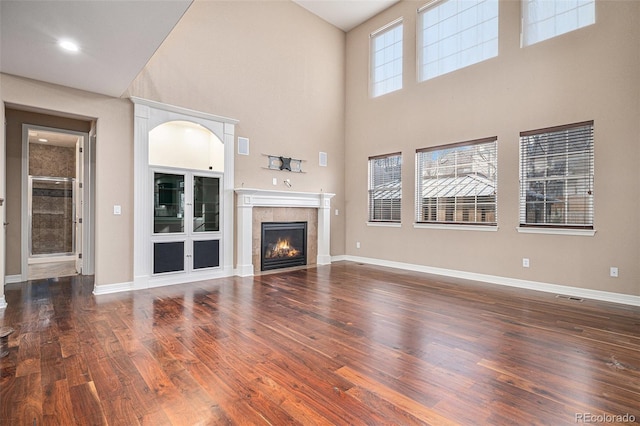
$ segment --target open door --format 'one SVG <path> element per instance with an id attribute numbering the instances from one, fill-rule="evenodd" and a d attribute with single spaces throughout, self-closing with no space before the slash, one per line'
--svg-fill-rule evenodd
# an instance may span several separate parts
<path id="1" fill-rule="evenodd" d="M 85 142 L 89 137 L 87 133 L 23 124 L 23 180 L 26 184 L 23 194 L 27 202 L 23 206 L 23 217 L 27 218 L 22 225 L 22 281 L 73 275 L 83 273 L 84 265 L 83 249 L 85 244 L 85 215 L 89 211 L 85 205 L 87 164 L 85 158 Z"/>
<path id="2" fill-rule="evenodd" d="M 78 274 L 83 274 L 83 232 L 84 200 L 84 179 L 76 179 L 74 184 L 75 200 L 75 215 L 74 219 L 75 239 L 76 270 Z M 84 175 L 84 136 L 78 136 L 76 144 L 76 176 L 83 177 Z"/>

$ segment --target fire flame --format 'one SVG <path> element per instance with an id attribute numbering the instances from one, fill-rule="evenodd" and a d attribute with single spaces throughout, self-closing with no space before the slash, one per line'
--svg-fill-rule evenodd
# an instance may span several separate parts
<path id="1" fill-rule="evenodd" d="M 287 239 L 283 239 L 279 238 L 275 244 L 270 244 L 267 250 L 266 254 L 266 258 L 294 257 L 299 255 L 300 251 L 290 245 L 290 241 Z"/>

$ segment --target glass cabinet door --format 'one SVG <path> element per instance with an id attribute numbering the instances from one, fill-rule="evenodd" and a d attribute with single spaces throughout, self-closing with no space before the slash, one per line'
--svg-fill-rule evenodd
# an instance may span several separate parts
<path id="1" fill-rule="evenodd" d="M 194 176 L 193 190 L 194 198 L 193 205 L 194 209 L 193 220 L 193 232 L 214 232 L 220 230 L 220 178 L 214 177 Z"/>
<path id="2" fill-rule="evenodd" d="M 184 208 L 185 202 L 184 195 L 185 175 L 154 172 L 154 233 L 180 233 L 184 232 Z"/>
<path id="3" fill-rule="evenodd" d="M 153 209 L 153 232 L 152 236 L 153 254 L 153 273 L 158 274 L 195 271 L 219 267 L 221 254 L 221 202 L 222 176 L 186 171 L 182 174 L 166 170 L 154 170 L 153 175 L 154 196 Z"/>

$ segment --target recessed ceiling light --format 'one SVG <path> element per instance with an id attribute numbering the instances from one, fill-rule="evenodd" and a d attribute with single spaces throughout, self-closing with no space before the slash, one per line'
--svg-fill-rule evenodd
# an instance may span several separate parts
<path id="1" fill-rule="evenodd" d="M 70 52 L 77 52 L 79 51 L 79 47 L 75 42 L 68 40 L 60 40 L 58 44 L 63 49 Z"/>
<path id="2" fill-rule="evenodd" d="M 48 139 L 43 138 L 39 138 L 38 141 L 41 142 L 48 142 Z"/>

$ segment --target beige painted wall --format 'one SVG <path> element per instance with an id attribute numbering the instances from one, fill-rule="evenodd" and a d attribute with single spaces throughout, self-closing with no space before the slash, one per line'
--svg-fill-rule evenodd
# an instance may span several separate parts
<path id="1" fill-rule="evenodd" d="M 331 204 L 341 215 L 332 217 L 331 255 L 347 254 L 636 295 L 640 295 L 640 226 L 633 216 L 640 208 L 640 178 L 636 171 L 640 160 L 640 2 L 597 2 L 597 25 L 522 49 L 519 45 L 519 2 L 503 1 L 500 5 L 500 55 L 488 61 L 418 84 L 415 73 L 415 11 L 422 3 L 405 0 L 347 34 L 343 33 L 291 2 L 212 2 L 197 0 L 125 94 L 239 119 L 236 135 L 250 138 L 251 156 L 236 156 L 236 186 L 273 189 L 272 178 L 278 178 L 278 189 L 286 190 L 281 179 L 291 178 L 293 191 L 320 191 L 337 193 Z M 96 212 L 96 285 L 131 282 L 133 249 L 133 110 L 131 102 L 0 74 L 2 102 L 97 119 Z M 596 122 L 595 237 L 517 234 L 518 210 L 518 135 L 520 131 L 592 119 Z M 414 149 L 496 135 L 499 140 L 499 232 L 451 231 L 413 228 Z M 367 156 L 397 151 L 404 152 L 404 180 L 403 223 L 401 228 L 367 228 Z M 379 98 L 368 98 L 368 33 L 400 16 L 405 16 L 405 89 Z M 303 159 L 304 174 L 268 171 L 263 154 L 278 154 Z M 318 151 L 328 152 L 329 167 L 318 167 Z M 609 266 L 620 267 L 620 278 L 608 277 Z M 114 204 L 122 205 L 123 216 L 111 215 Z M 531 258 L 530 269 L 521 268 L 521 257 Z M 355 250 L 355 241 L 362 242 L 362 249 Z"/>
<path id="2" fill-rule="evenodd" d="M 344 254 L 344 236 L 343 186 L 344 180 L 344 33 L 291 2 L 218 2 L 196 1 L 124 96 L 136 96 L 241 120 L 235 134 L 250 138 L 250 156 L 236 156 L 236 186 L 273 189 L 272 178 L 278 178 L 278 189 L 287 190 L 281 180 L 291 178 L 292 191 L 335 192 L 331 209 L 339 209 L 341 215 L 332 217 L 332 254 Z M 12 105 L 97 120 L 96 187 L 96 285 L 130 282 L 133 276 L 133 105 L 126 99 L 117 99 L 1 74 L 2 102 Z M 277 154 L 305 160 L 302 167 L 307 173 L 297 174 L 265 170 L 266 158 L 260 154 Z M 9 259 L 9 275 L 20 273 L 19 234 L 9 244 L 18 255 Z M 328 152 L 329 167 L 318 167 L 319 151 Z M 122 205 L 122 216 L 113 216 L 112 210 L 115 204 Z M 13 221 L 19 225 L 20 216 Z"/>
<path id="3" fill-rule="evenodd" d="M 522 49 L 519 45 L 520 3 L 513 1 L 500 1 L 500 41 L 498 57 L 422 83 L 417 83 L 415 51 L 416 9 L 425 2 L 403 1 L 347 34 L 346 103 L 346 163 L 350 165 L 346 175 L 346 254 L 463 271 L 635 295 L 640 295 L 640 223 L 637 218 L 640 205 L 640 83 L 640 2 L 598 1 L 595 25 Z M 595 120 L 595 237 L 518 234 L 518 138 L 521 131 L 577 122 Z M 496 135 L 498 139 L 498 232 L 491 232 L 414 229 L 415 149 Z M 402 228 L 367 227 L 367 157 L 398 151 L 403 152 L 403 181 Z M 404 17 L 404 89 L 372 100 L 368 95 L 369 33 L 399 17 Z M 619 266 L 620 278 L 609 278 L 609 266 Z M 530 259 L 531 267 L 526 269 L 521 266 L 523 256 Z M 356 241 L 361 241 L 361 249 L 356 249 Z"/>
<path id="4" fill-rule="evenodd" d="M 6 228 L 7 238 L 7 275 L 21 275 L 21 245 L 22 219 L 26 219 L 22 213 L 22 169 L 23 163 L 22 156 L 23 148 L 22 144 L 23 130 L 23 124 L 28 124 L 84 132 L 88 132 L 90 126 L 88 122 L 69 118 L 18 110 L 14 108 L 6 108 L 5 113 L 6 123 L 6 168 L 7 190 L 7 220 L 8 224 Z"/>
<path id="5" fill-rule="evenodd" d="M 340 215 L 332 215 L 331 255 L 344 254 L 344 54 L 345 34 L 292 2 L 255 1 L 217 2 L 196 0 L 129 89 L 126 94 L 240 120 L 235 135 L 250 138 L 250 156 L 235 155 L 235 187 L 337 193 L 332 200 L 332 213 L 338 208 Z M 302 174 L 267 170 L 267 157 L 262 154 L 280 155 L 304 160 Z M 328 153 L 328 167 L 318 167 L 319 151 Z M 288 189 L 282 181 L 289 178 L 293 187 Z M 277 187 L 272 185 L 273 178 L 277 179 Z"/>
<path id="6" fill-rule="evenodd" d="M 0 84 L 2 88 L 2 101 L 9 105 L 66 115 L 77 118 L 96 119 L 97 124 L 96 163 L 96 208 L 95 227 L 96 231 L 95 264 L 96 285 L 128 282 L 132 280 L 133 232 L 133 106 L 130 101 L 94 94 L 7 75 L 0 73 Z M 7 275 L 19 274 L 19 248 L 17 272 L 13 257 L 15 241 L 7 236 Z M 122 205 L 123 215 L 115 217 L 112 213 L 114 204 Z M 7 186 L 15 187 L 16 183 L 11 175 L 7 180 Z M 4 181 L 6 173 L 1 173 L 0 178 Z M 11 163 L 8 157 L 7 166 Z M 13 220 L 19 222 L 19 218 Z"/>

